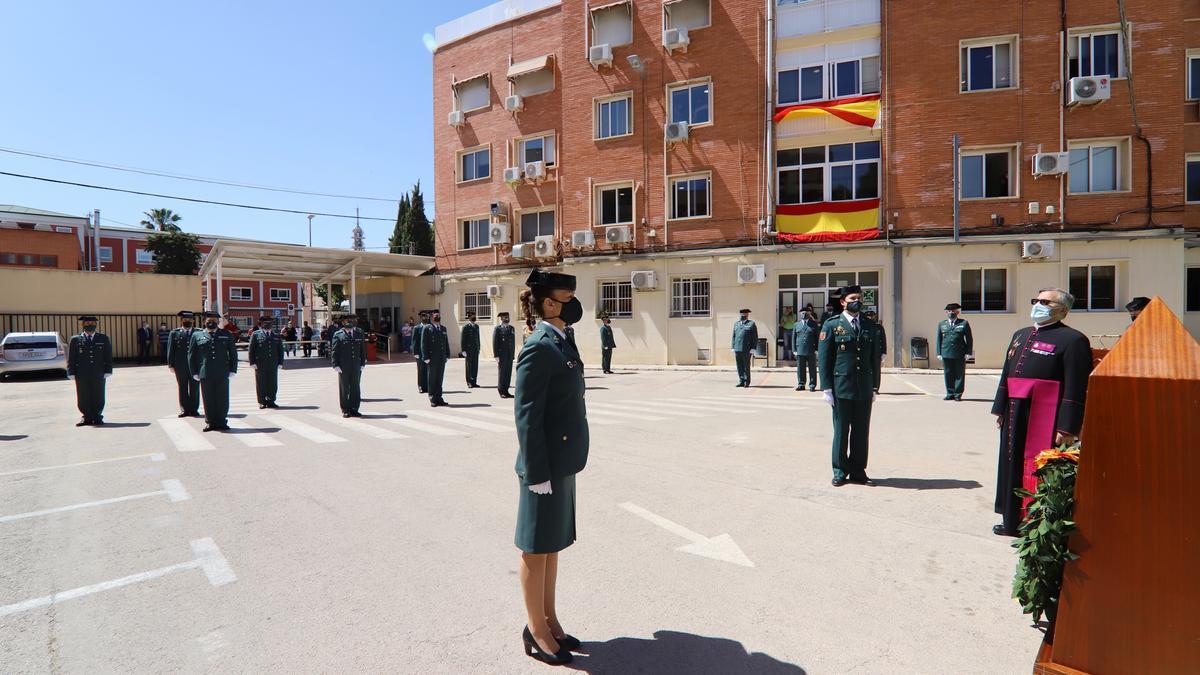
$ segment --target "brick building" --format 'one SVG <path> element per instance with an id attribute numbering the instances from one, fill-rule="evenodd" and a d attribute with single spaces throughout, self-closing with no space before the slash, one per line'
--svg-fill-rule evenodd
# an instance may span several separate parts
<path id="1" fill-rule="evenodd" d="M 584 306 L 613 315 L 619 356 L 648 363 L 724 363 L 730 360 L 725 344 L 738 307 L 751 306 L 768 342 L 780 338 L 777 319 L 784 308 L 825 303 L 843 282 L 863 284 L 889 331 L 891 359 L 907 366 L 909 339 L 931 336 L 945 302 L 960 301 L 976 327 L 978 363 L 996 366 L 1011 332 L 1028 322 L 1026 301 L 1041 285 L 1069 288 L 1079 299 L 1071 323 L 1093 335 L 1121 333 L 1128 320 L 1120 308 L 1135 295 L 1159 295 L 1200 334 L 1200 117 L 1200 2 L 1131 0 L 1122 6 L 1087 3 L 906 3 L 875 0 L 561 0 L 506 0 L 437 28 L 433 94 L 440 301 L 459 319 L 471 308 L 487 323 L 498 309 L 514 310 L 526 269 L 536 263 L 578 275 Z M 597 327 L 587 320 L 577 330 L 586 359 L 598 354 Z"/>

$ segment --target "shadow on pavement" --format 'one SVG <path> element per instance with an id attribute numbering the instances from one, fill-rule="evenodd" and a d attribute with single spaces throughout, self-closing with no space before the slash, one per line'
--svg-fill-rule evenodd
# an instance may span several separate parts
<path id="1" fill-rule="evenodd" d="M 404 399 L 393 397 L 389 398 L 361 398 L 360 401 L 365 403 L 370 402 L 370 403 L 379 402 L 400 402 Z M 313 406 L 314 409 L 317 406 Z"/>
<path id="2" fill-rule="evenodd" d="M 447 407 L 454 408 L 487 408 L 494 407 L 490 404 L 484 403 L 463 403 L 459 404 L 451 404 Z"/>
<path id="3" fill-rule="evenodd" d="M 672 631 L 657 631 L 652 639 L 644 639 L 623 637 L 603 642 L 584 642 L 582 648 L 583 654 L 576 654 L 573 662 L 565 667 L 588 673 L 605 674 L 648 673 L 752 673 L 758 675 L 805 675 L 805 670 L 798 666 L 780 661 L 766 654 L 747 652 L 740 642 L 730 639 L 709 637 Z"/>
<path id="4" fill-rule="evenodd" d="M 926 396 L 927 394 L 916 392 L 880 392 L 879 395 L 882 396 Z"/>
<path id="5" fill-rule="evenodd" d="M 782 385 L 757 385 L 751 384 L 748 388 L 759 389 L 794 389 L 794 386 Z"/>
<path id="6" fill-rule="evenodd" d="M 986 398 L 963 398 L 960 402 L 983 402 L 990 403 L 994 402 L 994 399 Z"/>
<path id="7" fill-rule="evenodd" d="M 332 375 L 332 366 L 330 360 L 325 357 L 318 357 L 314 356 L 310 358 L 298 357 L 293 357 L 285 358 L 283 365 L 283 370 L 303 370 L 319 368 L 325 368 L 330 370 Z"/>
<path id="8" fill-rule="evenodd" d="M 314 410 L 319 409 L 319 406 L 312 405 L 300 406 L 296 406 L 280 405 L 275 409 L 282 410 Z"/>
<path id="9" fill-rule="evenodd" d="M 15 441 L 25 439 L 29 435 L 21 434 L 19 435 L 0 435 L 0 442 L 7 441 Z"/>
<path id="10" fill-rule="evenodd" d="M 983 487 L 979 482 L 972 480 L 944 479 L 896 478 L 877 478 L 872 480 L 877 486 L 902 489 L 923 490 L 968 489 L 975 489 Z"/>
<path id="11" fill-rule="evenodd" d="M 367 419 L 407 419 L 408 415 L 396 413 L 398 414 L 362 414 L 360 418 Z"/>
<path id="12" fill-rule="evenodd" d="M 236 434 L 271 433 L 276 433 L 280 431 L 279 427 L 251 428 L 247 427 L 248 428 L 231 428 L 223 431 L 223 433 Z"/>
<path id="13" fill-rule="evenodd" d="M 148 422 L 132 423 L 117 423 L 105 421 L 102 425 L 98 425 L 97 428 L 127 428 L 148 427 L 152 425 Z"/>

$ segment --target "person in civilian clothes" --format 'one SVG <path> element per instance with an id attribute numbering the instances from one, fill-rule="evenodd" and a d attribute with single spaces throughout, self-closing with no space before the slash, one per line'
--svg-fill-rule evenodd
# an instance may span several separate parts
<path id="1" fill-rule="evenodd" d="M 871 408 L 880 384 L 878 333 L 874 322 L 861 315 L 863 308 L 861 288 L 856 285 L 841 288 L 840 296 L 844 311 L 825 322 L 819 335 L 818 359 L 824 399 L 833 408 L 832 485 L 839 488 L 848 482 L 870 486 L 874 484 L 865 472 L 868 460 Z"/>
<path id="2" fill-rule="evenodd" d="M 340 407 L 344 418 L 361 417 L 359 410 L 361 399 L 361 373 L 367 362 L 365 334 L 355 327 L 356 316 L 352 314 L 341 315 L 341 329 L 335 332 L 331 340 L 330 357 L 333 369 L 338 374 Z"/>
<path id="3" fill-rule="evenodd" d="M 817 346 L 820 327 L 814 318 L 811 307 L 805 308 L 794 326 L 792 335 L 793 351 L 796 357 L 797 369 L 797 382 L 796 391 L 803 391 L 806 387 L 810 391 L 815 391 L 817 384 Z"/>
<path id="4" fill-rule="evenodd" d="M 605 314 L 600 331 L 600 335 L 602 351 L 602 372 L 606 374 L 613 374 L 611 367 L 613 351 L 616 347 L 613 331 L 611 327 L 611 318 Z"/>
<path id="5" fill-rule="evenodd" d="M 440 311 L 436 310 L 428 310 L 432 322 L 422 330 L 422 343 L 421 354 L 427 371 L 426 378 L 427 391 L 432 408 L 450 405 L 443 399 L 443 386 L 445 365 L 449 357 L 449 343 L 446 328 L 442 325 Z"/>
<path id="6" fill-rule="evenodd" d="M 137 341 L 138 349 L 137 364 L 144 364 L 149 358 L 150 350 L 153 337 L 152 331 L 148 322 L 143 322 L 141 326 L 137 329 Z"/>
<path id="7" fill-rule="evenodd" d="M 743 308 L 740 312 L 740 319 L 734 324 L 732 338 L 732 350 L 735 356 L 739 382 L 737 387 L 749 387 L 751 379 L 752 351 L 757 348 L 758 336 L 756 325 L 750 318 L 751 309 Z"/>
<path id="8" fill-rule="evenodd" d="M 161 363 L 166 363 L 166 357 L 168 349 L 168 345 L 171 331 L 165 322 L 162 322 L 157 333 L 157 338 L 159 346 L 159 359 Z"/>
<path id="9" fill-rule="evenodd" d="M 417 367 L 417 375 L 418 389 L 419 393 L 427 393 L 427 377 L 428 373 L 422 353 L 422 342 L 424 330 L 429 327 L 430 321 L 429 313 L 423 310 L 418 313 L 421 322 L 414 328 L 413 335 L 413 352 Z"/>
<path id="10" fill-rule="evenodd" d="M 78 317 L 83 329 L 81 333 L 72 337 L 68 345 L 67 376 L 75 381 L 78 408 L 83 417 L 75 426 L 103 425 L 103 411 L 105 404 L 105 380 L 110 377 L 113 371 L 112 345 L 107 336 L 98 332 L 98 317 L 90 314 Z"/>
<path id="11" fill-rule="evenodd" d="M 175 375 L 180 411 L 177 417 L 199 417 L 200 389 L 198 382 L 193 379 L 188 360 L 188 349 L 196 329 L 194 327 L 194 312 L 186 310 L 178 312 L 182 326 L 173 330 L 170 335 L 167 348 L 167 362 L 170 372 Z"/>
<path id="12" fill-rule="evenodd" d="M 943 363 L 944 382 L 946 393 L 944 400 L 961 401 L 965 388 L 965 368 L 967 355 L 973 353 L 973 339 L 969 322 L 958 317 L 962 306 L 958 303 L 949 303 L 944 307 L 948 318 L 938 324 L 936 343 L 937 359 Z"/>
<path id="13" fill-rule="evenodd" d="M 526 654 L 548 664 L 557 665 L 572 662 L 571 652 L 580 649 L 580 641 L 565 632 L 558 618 L 555 601 L 559 553 L 576 541 L 575 475 L 587 465 L 589 434 L 584 400 L 585 388 L 583 364 L 576 348 L 567 340 L 566 328 L 583 317 L 583 307 L 575 295 L 576 277 L 533 269 L 519 300 L 527 318 L 540 317 L 542 321 L 526 342 L 518 359 L 515 413 L 519 449 L 516 463 L 519 497 L 515 543 L 521 552 L 520 577 L 527 619 L 522 635 Z"/>
<path id="14" fill-rule="evenodd" d="M 479 354 L 481 347 L 480 328 L 476 321 L 476 312 L 467 312 L 467 322 L 461 330 L 460 342 L 465 362 L 466 384 L 468 388 L 478 388 L 477 379 L 478 374 Z"/>
<path id="15" fill-rule="evenodd" d="M 280 335 L 273 328 L 273 317 L 263 315 L 260 319 L 260 327 L 250 337 L 248 348 L 248 363 L 255 372 L 256 394 L 260 409 L 270 408 L 277 409 L 276 401 L 278 389 L 278 370 L 283 367 L 284 355 L 284 345 Z"/>
<path id="16" fill-rule="evenodd" d="M 995 512 L 1002 516 L 1002 522 L 993 527 L 993 534 L 1016 537 L 1027 503 L 1013 491 L 1023 488 L 1032 492 L 1036 490 L 1035 459 L 1038 453 L 1053 446 L 1074 444 L 1082 427 L 1088 378 L 1092 367 L 1091 345 L 1086 335 L 1062 323 L 1073 305 L 1074 297 L 1062 289 L 1044 288 L 1032 299 L 1031 318 L 1034 325 L 1015 331 L 1008 349 L 992 411 L 1001 430 Z"/>
<path id="17" fill-rule="evenodd" d="M 229 380 L 236 375 L 238 361 L 235 337 L 229 331 L 219 328 L 220 314 L 213 312 L 204 312 L 205 330 L 194 334 L 188 350 L 188 360 L 193 379 L 200 383 L 206 424 L 202 431 L 229 431 L 227 420 L 229 404 Z"/>
<path id="18" fill-rule="evenodd" d="M 301 331 L 301 337 L 304 342 L 303 347 L 303 355 L 307 358 L 311 356 L 312 348 L 312 341 L 314 333 L 313 329 L 306 320 L 304 321 Z"/>
<path id="19" fill-rule="evenodd" d="M 498 381 L 497 388 L 501 398 L 513 398 L 509 391 L 515 354 L 516 341 L 514 328 L 510 322 L 510 316 L 508 312 L 501 312 L 497 315 L 502 323 L 493 330 L 493 353 L 498 365 Z"/>

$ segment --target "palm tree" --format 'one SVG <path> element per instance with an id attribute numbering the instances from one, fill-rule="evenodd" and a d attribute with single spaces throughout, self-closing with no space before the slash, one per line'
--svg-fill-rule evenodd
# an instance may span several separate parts
<path id="1" fill-rule="evenodd" d="M 150 230 L 156 230 L 164 232 L 178 232 L 181 228 L 176 224 L 182 219 L 179 215 L 174 213 L 171 209 L 153 209 L 143 214 L 150 220 L 141 220 L 139 224 Z"/>

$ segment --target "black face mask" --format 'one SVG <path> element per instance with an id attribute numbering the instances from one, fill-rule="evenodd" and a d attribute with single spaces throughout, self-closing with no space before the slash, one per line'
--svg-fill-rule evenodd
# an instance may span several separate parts
<path id="1" fill-rule="evenodd" d="M 84 332 L 91 333 L 96 332 L 98 326 L 93 324 L 88 324 L 83 326 Z"/>
<path id="2" fill-rule="evenodd" d="M 182 323 L 183 327 L 187 328 L 191 328 L 194 322 L 190 321 L 183 321 Z"/>
<path id="3" fill-rule="evenodd" d="M 558 317 L 546 317 L 549 318 L 558 318 L 568 325 L 571 325 L 581 320 L 583 316 L 583 308 L 581 303 L 577 298 L 573 298 L 565 303 L 555 300 L 561 307 Z"/>
<path id="4" fill-rule="evenodd" d="M 862 310 L 863 303 L 857 300 L 856 301 L 852 301 L 846 304 L 846 310 L 851 313 L 856 314 Z"/>
<path id="5" fill-rule="evenodd" d="M 214 321 L 210 321 L 205 324 L 206 329 L 210 332 L 214 332 L 218 327 L 218 323 Z"/>

